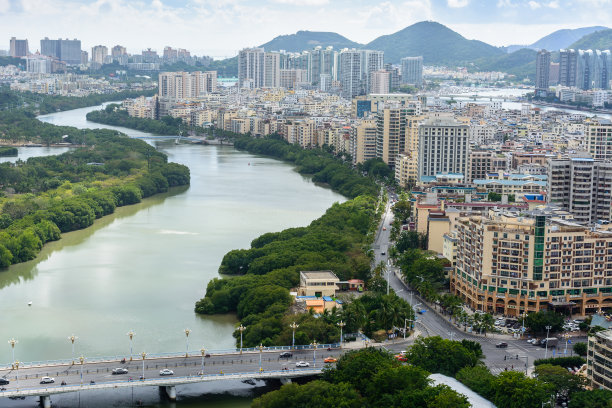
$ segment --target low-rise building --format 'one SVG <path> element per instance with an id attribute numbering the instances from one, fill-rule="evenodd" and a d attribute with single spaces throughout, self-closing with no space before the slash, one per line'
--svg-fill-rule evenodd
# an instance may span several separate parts
<path id="1" fill-rule="evenodd" d="M 298 289 L 298 295 L 303 296 L 312 296 L 319 297 L 330 296 L 335 296 L 336 292 L 338 289 L 339 278 L 331 271 L 300 271 L 300 285 Z"/>

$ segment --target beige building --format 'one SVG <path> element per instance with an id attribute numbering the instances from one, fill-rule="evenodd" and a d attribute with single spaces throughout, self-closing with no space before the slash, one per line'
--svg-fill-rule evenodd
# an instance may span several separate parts
<path id="1" fill-rule="evenodd" d="M 281 78 L 280 69 L 280 53 L 270 52 L 266 52 L 264 59 L 264 87 L 275 88 L 280 87 Z"/>
<path id="2" fill-rule="evenodd" d="M 377 129 L 375 120 L 364 120 L 351 128 L 352 136 L 352 141 L 351 150 L 354 164 L 361 163 L 376 157 L 376 135 Z"/>
<path id="3" fill-rule="evenodd" d="M 405 187 L 416 184 L 418 180 L 418 165 L 416 155 L 411 155 L 403 153 L 398 155 L 396 159 L 395 166 L 395 179 L 401 187 Z"/>
<path id="4" fill-rule="evenodd" d="M 591 155 L 595 160 L 612 160 L 612 122 L 609 120 L 601 119 L 587 126 L 586 133 L 587 149 Z"/>
<path id="5" fill-rule="evenodd" d="M 486 179 L 488 173 L 495 172 L 501 170 L 506 170 L 507 166 L 507 162 L 505 156 L 496 154 L 496 153 L 489 151 L 471 151 L 470 153 L 468 167 L 468 173 L 465 175 L 467 182 L 471 182 L 477 179 Z"/>
<path id="6" fill-rule="evenodd" d="M 457 224 L 457 258 L 456 267 L 451 277 L 451 291 L 463 298 L 468 305 L 478 310 L 515 316 L 540 310 L 553 309 L 569 311 L 573 314 L 583 316 L 605 308 L 612 307 L 612 232 L 592 229 L 540 212 L 529 217 L 504 214 L 492 214 L 488 216 L 473 216 L 459 218 Z"/>
<path id="7" fill-rule="evenodd" d="M 329 296 L 335 296 L 336 292 L 338 289 L 339 278 L 331 271 L 300 271 L 300 285 L 298 289 L 298 296 L 314 296 L 318 297 Z"/>
<path id="8" fill-rule="evenodd" d="M 587 366 L 587 372 L 588 384 L 595 389 L 603 389 L 612 390 L 612 329 L 598 332 L 589 336 L 588 341 Z"/>
<path id="9" fill-rule="evenodd" d="M 373 94 L 389 94 L 390 74 L 388 71 L 381 70 L 377 71 L 371 73 L 371 83 L 370 92 Z"/>

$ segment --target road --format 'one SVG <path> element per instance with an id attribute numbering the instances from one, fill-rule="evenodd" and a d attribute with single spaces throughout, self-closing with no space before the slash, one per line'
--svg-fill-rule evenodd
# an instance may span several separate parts
<path id="1" fill-rule="evenodd" d="M 467 333 L 436 313 L 413 291 L 396 276 L 397 268 L 389 264 L 388 250 L 390 245 L 390 232 L 393 219 L 390 203 L 388 203 L 373 246 L 375 253 L 375 264 L 382 262 L 386 265 L 389 272 L 384 274 L 385 279 L 398 296 L 409 302 L 412 306 L 419 305 L 419 309 L 425 309 L 426 313 L 417 315 L 417 321 L 415 329 L 427 336 L 433 336 L 437 335 L 448 339 L 461 340 L 465 339 L 480 342 L 485 358 L 485 363 L 493 373 L 498 373 L 506 369 L 525 369 L 525 360 L 529 368 L 533 366 L 533 360 L 552 356 L 554 352 L 537 346 L 533 346 L 524 339 L 513 339 L 508 336 L 492 338 Z M 508 348 L 496 348 L 496 344 L 502 341 L 508 343 Z M 562 355 L 565 350 L 565 345 L 560 342 L 559 348 Z M 567 350 L 568 356 L 571 352 L 571 344 Z M 398 346 L 390 346 L 394 350 L 398 350 Z M 585 337 L 578 341 L 586 341 Z"/>

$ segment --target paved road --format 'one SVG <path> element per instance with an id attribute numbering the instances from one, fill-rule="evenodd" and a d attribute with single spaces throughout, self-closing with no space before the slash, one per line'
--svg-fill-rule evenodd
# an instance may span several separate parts
<path id="1" fill-rule="evenodd" d="M 509 369 L 525 369 L 525 360 L 530 368 L 533 364 L 533 360 L 545 357 L 546 350 L 538 346 L 533 346 L 524 339 L 513 339 L 508 336 L 485 337 L 467 333 L 433 311 L 422 299 L 397 277 L 395 273 L 398 269 L 392 265 L 387 268 L 392 272 L 383 276 L 388 280 L 390 287 L 395 291 L 397 295 L 409 302 L 413 306 L 420 304 L 419 309 L 426 309 L 425 313 L 417 316 L 416 329 L 426 336 L 432 336 L 437 335 L 442 337 L 457 340 L 467 339 L 480 342 L 485 356 L 485 364 L 490 367 L 494 374 Z M 375 254 L 375 261 L 377 266 L 380 262 L 388 263 L 388 249 L 390 245 L 390 233 L 393 216 L 390 205 L 388 204 L 373 247 Z M 494 346 L 501 341 L 508 343 L 508 348 L 502 349 Z M 566 345 L 560 343 L 559 351 L 563 354 Z M 571 343 L 567 350 L 567 356 L 571 354 Z M 548 349 L 548 357 L 552 357 L 553 351 Z M 399 350 L 398 346 L 389 346 L 394 350 Z M 587 338 L 582 338 L 577 340 L 585 342 Z"/>

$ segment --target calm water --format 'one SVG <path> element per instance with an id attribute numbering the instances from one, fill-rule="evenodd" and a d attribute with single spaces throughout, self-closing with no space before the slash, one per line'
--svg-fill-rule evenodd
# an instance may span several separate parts
<path id="1" fill-rule="evenodd" d="M 203 317 L 193 313 L 194 302 L 204 295 L 207 282 L 218 276 L 218 267 L 224 254 L 233 248 L 247 248 L 251 240 L 263 233 L 308 224 L 323 213 L 335 201 L 345 201 L 343 197 L 327 189 L 318 187 L 283 163 L 237 151 L 230 147 L 165 144 L 158 146 L 174 161 L 187 165 L 191 170 L 191 186 L 149 199 L 137 205 L 117 209 L 115 214 L 97 221 L 93 227 L 63 235 L 63 240 L 47 245 L 37 259 L 0 272 L 0 363 L 11 362 L 11 349 L 5 341 L 13 337 L 19 341 L 15 348 L 15 358 L 23 362 L 70 358 L 71 346 L 68 336 L 76 334 L 76 354 L 87 356 L 129 355 L 128 330 L 136 332 L 133 343 L 134 352 L 155 353 L 184 350 L 186 346 L 185 328 L 190 328 L 189 345 L 190 350 L 231 348 L 235 345 L 231 336 L 236 320 L 234 315 Z M 223 391 L 223 384 L 180 387 L 178 396 L 190 407 L 249 406 L 249 398 L 220 398 L 209 404 L 211 397 L 199 398 L 202 393 Z M 101 127 L 85 121 L 85 112 L 97 108 L 86 108 L 40 117 L 51 123 L 84 127 Z M 80 406 L 110 406 L 111 400 L 83 392 Z M 156 389 L 133 390 L 149 405 L 159 400 Z M 75 394 L 52 398 L 56 406 L 78 407 Z M 242 389 L 242 396 L 248 396 L 252 387 L 237 382 L 231 389 Z M 0 399 L 0 406 L 19 406 L 17 402 L 8 400 Z M 124 129 L 132 136 L 143 136 L 145 133 Z M 125 392 L 114 406 L 124 406 Z"/>

